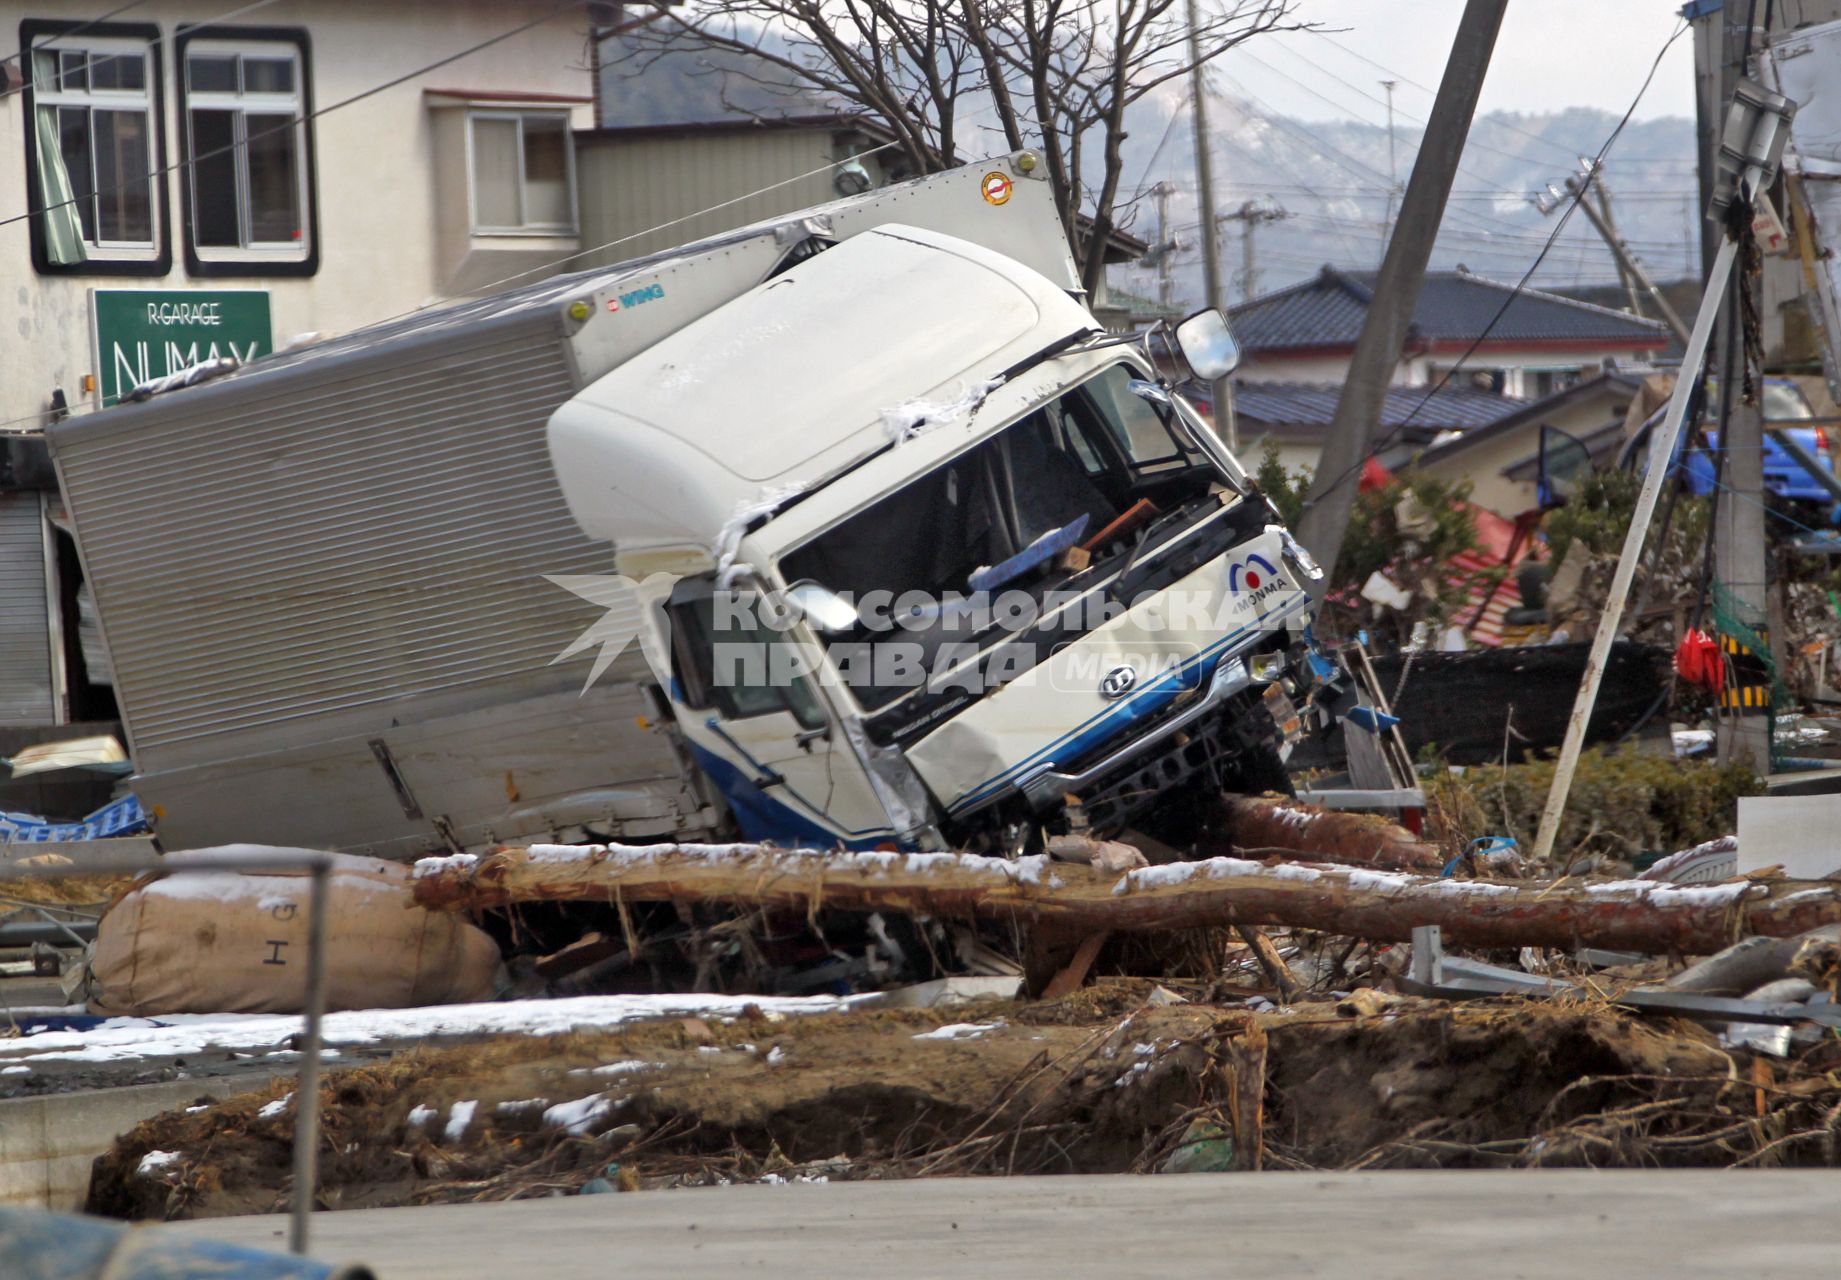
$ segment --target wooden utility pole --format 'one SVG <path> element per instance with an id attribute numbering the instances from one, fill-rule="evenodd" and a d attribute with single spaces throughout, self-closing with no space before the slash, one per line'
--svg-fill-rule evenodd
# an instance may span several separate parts
<path id="1" fill-rule="evenodd" d="M 1593 219 L 1594 226 L 1611 247 L 1630 312 L 1639 317 L 1645 317 L 1637 279 L 1627 261 L 1628 252 L 1617 229 L 1609 191 L 1600 168 L 1593 170 L 1593 179 L 1598 207 L 1596 211 L 1601 215 L 1602 227 L 1599 219 Z M 1625 247 L 1624 253 L 1618 253 L 1618 247 Z"/>
<path id="2" fill-rule="evenodd" d="M 1577 176 L 1566 178 L 1567 193 L 1578 195 L 1586 182 L 1596 186 L 1604 202 L 1603 211 L 1594 207 L 1588 191 L 1578 199 L 1578 207 L 1605 241 L 1616 262 L 1629 294 L 1632 309 L 1639 317 L 1643 314 L 1638 298 L 1638 288 L 1648 295 L 1678 341 L 1685 345 L 1689 338 L 1689 329 L 1645 270 L 1630 251 L 1608 216 L 1609 205 L 1599 174 L 1587 178 Z"/>
<path id="3" fill-rule="evenodd" d="M 1226 311 L 1227 307 L 1221 276 L 1210 141 L 1207 119 L 1207 89 L 1201 42 L 1197 0 L 1187 0 L 1188 41 L 1191 60 L 1191 109 L 1197 184 L 1197 201 L 1204 262 L 1205 305 Z M 1231 406 L 1232 387 L 1229 378 L 1215 380 L 1210 391 L 1215 428 L 1230 450 L 1238 451 L 1238 443 Z"/>
<path id="4" fill-rule="evenodd" d="M 1325 568 L 1325 576 L 1311 587 L 1318 596 L 1329 587 L 1352 508 L 1357 474 L 1372 451 L 1385 397 L 1397 366 L 1508 0 L 1468 0 L 1389 242 L 1299 526 L 1299 538 Z"/>

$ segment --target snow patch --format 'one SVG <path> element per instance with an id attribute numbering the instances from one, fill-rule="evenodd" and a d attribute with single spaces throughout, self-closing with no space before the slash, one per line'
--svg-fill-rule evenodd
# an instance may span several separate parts
<path id="1" fill-rule="evenodd" d="M 686 994 L 589 996 L 547 1000 L 488 1002 L 401 1009 L 338 1011 L 324 1016 L 323 1039 L 329 1045 L 359 1045 L 458 1036 L 563 1034 L 583 1029 L 603 1029 L 646 1020 L 677 1018 L 736 1018 L 750 1005 L 780 1016 L 838 1012 L 874 1002 L 876 997 L 805 997 L 733 996 Z M 269 1052 L 300 1033 L 300 1016 L 276 1014 L 182 1014 L 159 1018 L 112 1018 L 88 1030 L 46 1031 L 20 1039 L 0 1040 L 0 1063 L 109 1062 L 152 1057 L 193 1056 L 215 1051 Z"/>
<path id="2" fill-rule="evenodd" d="M 1001 1026 L 1000 1022 L 984 1024 L 966 1023 L 947 1024 L 926 1032 L 914 1034 L 913 1038 L 917 1040 L 937 1040 L 956 1041 L 976 1038 Z"/>
<path id="3" fill-rule="evenodd" d="M 580 1136 L 588 1133 L 591 1127 L 610 1112 L 616 1103 L 604 1093 L 550 1106 L 544 1111 L 542 1120 L 545 1125 L 564 1129 L 567 1133 Z"/>
<path id="4" fill-rule="evenodd" d="M 137 1166 L 136 1173 L 141 1176 L 159 1176 L 162 1171 L 180 1161 L 182 1157 L 178 1152 L 155 1150 L 145 1154 Z"/>
<path id="5" fill-rule="evenodd" d="M 443 1134 L 447 1141 L 453 1143 L 460 1141 L 473 1119 L 478 1107 L 477 1099 L 454 1102 Z"/>
<path id="6" fill-rule="evenodd" d="M 256 1114 L 256 1118 L 266 1120 L 278 1118 L 285 1112 L 294 1095 L 291 1091 L 282 1097 L 271 1101 L 259 1109 Z"/>

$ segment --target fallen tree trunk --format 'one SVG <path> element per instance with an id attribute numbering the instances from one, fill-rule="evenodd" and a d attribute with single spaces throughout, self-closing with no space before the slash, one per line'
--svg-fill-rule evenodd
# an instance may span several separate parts
<path id="1" fill-rule="evenodd" d="M 1233 854 L 1260 859 L 1273 854 L 1288 861 L 1325 862 L 1403 871 L 1438 872 L 1445 861 L 1436 846 L 1419 840 L 1398 824 L 1372 814 L 1328 810 L 1277 796 L 1235 796 L 1222 796 L 1216 804 L 1217 821 L 1208 824 L 1211 834 L 1200 843 L 1203 854 Z"/>
<path id="2" fill-rule="evenodd" d="M 1438 925 L 1451 945 L 1480 947 L 1581 946 L 1659 953 L 1707 954 L 1750 935 L 1786 937 L 1841 920 L 1841 883 L 1786 881 L 1680 886 L 1644 881 L 1592 884 L 1462 881 L 1352 868 L 1261 863 L 1225 858 L 1151 867 L 1121 875 L 1038 857 L 1011 860 L 949 853 L 824 852 L 755 845 L 661 845 L 653 846 L 539 846 L 423 860 L 415 868 L 414 899 L 433 909 L 474 910 L 537 902 L 684 902 L 810 913 L 825 909 L 896 912 L 947 918 L 1000 918 L 1083 931 L 1172 929 L 1247 924 L 1281 925 L 1385 941 L 1407 940 L 1415 926 Z"/>

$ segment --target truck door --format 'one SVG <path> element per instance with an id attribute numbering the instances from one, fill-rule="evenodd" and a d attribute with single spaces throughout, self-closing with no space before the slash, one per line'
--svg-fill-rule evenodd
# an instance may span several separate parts
<path id="1" fill-rule="evenodd" d="M 743 836 L 754 839 L 810 845 L 872 847 L 896 835 L 833 711 L 812 678 L 799 672 L 798 655 L 804 651 L 798 634 L 766 625 L 757 596 L 726 593 L 720 606 L 712 577 L 680 580 L 666 604 L 672 664 L 671 696 L 680 709 L 679 722 L 699 764 L 728 802 Z"/>

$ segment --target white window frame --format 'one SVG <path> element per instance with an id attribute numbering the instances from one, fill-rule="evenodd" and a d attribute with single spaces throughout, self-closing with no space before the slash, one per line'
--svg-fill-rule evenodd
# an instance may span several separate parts
<path id="1" fill-rule="evenodd" d="M 467 111 L 465 135 L 465 154 L 469 228 L 473 236 L 573 237 L 578 235 L 579 221 L 571 112 L 564 110 L 492 109 L 472 108 Z M 481 120 L 516 122 L 519 126 L 516 171 L 519 184 L 518 198 L 521 211 L 525 203 L 524 183 L 525 161 L 524 148 L 525 120 L 559 121 L 563 131 L 568 208 L 571 216 L 568 223 L 546 224 L 525 223 L 508 227 L 481 225 L 478 215 L 478 194 L 475 164 L 474 125 Z"/>
<path id="2" fill-rule="evenodd" d="M 160 150 L 163 125 L 155 108 L 156 67 L 152 41 L 140 38 L 83 35 L 79 33 L 46 37 L 34 40 L 23 70 L 28 82 L 34 84 L 32 97 L 34 113 L 45 108 L 80 107 L 88 109 L 131 110 L 137 106 L 145 118 L 149 161 L 156 171 L 149 177 L 150 240 L 144 241 L 83 240 L 90 262 L 147 262 L 159 260 L 162 244 Z M 116 56 L 139 53 L 143 61 L 143 88 L 139 90 L 42 90 L 35 88 L 33 54 L 60 51 Z M 30 176 L 28 190 L 35 205 L 43 199 L 35 173 Z M 92 164 L 95 156 L 93 129 L 91 137 Z"/>
<path id="3" fill-rule="evenodd" d="M 250 114 L 285 114 L 295 119 L 297 189 L 299 194 L 302 235 L 298 241 L 246 243 L 237 247 L 198 244 L 197 240 L 199 187 L 195 163 L 188 181 L 189 250 L 201 262 L 304 262 L 311 258 L 316 235 L 308 122 L 300 119 L 306 111 L 306 63 L 299 43 L 289 38 L 225 40 L 198 38 L 186 43 L 176 71 L 180 128 L 185 131 L 187 162 L 195 162 L 199 153 L 191 135 L 193 110 L 215 110 L 236 112 L 236 146 L 232 154 L 237 165 L 239 200 L 246 201 L 249 189 L 246 117 Z M 192 90 L 190 82 L 191 57 L 201 55 L 239 55 L 292 63 L 294 90 L 286 94 Z M 243 203 L 237 210 L 240 238 L 247 241 L 251 210 Z"/>

